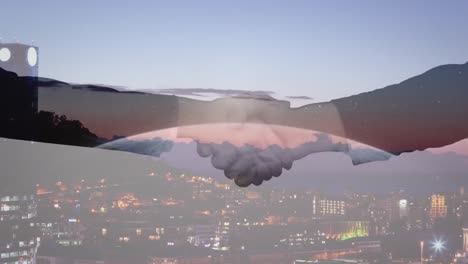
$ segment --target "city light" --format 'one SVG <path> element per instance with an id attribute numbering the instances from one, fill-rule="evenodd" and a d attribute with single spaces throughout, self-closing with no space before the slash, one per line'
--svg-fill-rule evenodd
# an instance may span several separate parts
<path id="1" fill-rule="evenodd" d="M 441 240 L 436 240 L 432 242 L 432 247 L 436 252 L 440 252 L 445 249 L 445 242 Z"/>

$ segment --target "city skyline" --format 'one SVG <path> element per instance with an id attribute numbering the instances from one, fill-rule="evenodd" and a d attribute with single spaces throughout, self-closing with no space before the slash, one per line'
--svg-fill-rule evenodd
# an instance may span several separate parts
<path id="1" fill-rule="evenodd" d="M 446 3 L 431 1 L 295 1 L 265 0 L 214 1 L 97 1 L 64 2 L 49 0 L 28 3 L 8 0 L 0 4 L 0 66 L 0 264 L 346 264 L 467 264 L 468 260 L 468 54 L 468 2 L 457 0 Z"/>
<path id="2" fill-rule="evenodd" d="M 458 237 L 459 231 L 455 225 L 450 233 L 444 229 L 444 223 L 450 223 L 456 219 L 466 219 L 468 197 L 463 190 L 415 197 L 412 193 L 399 191 L 376 196 L 369 193 L 350 192 L 334 195 L 321 191 L 280 190 L 267 188 L 255 189 L 240 189 L 232 185 L 218 182 L 209 177 L 197 176 L 160 165 L 145 169 L 150 172 L 137 178 L 130 177 L 120 179 L 113 177 L 44 182 L 36 186 L 38 216 L 31 221 L 42 232 L 41 249 L 38 253 L 38 259 L 59 261 L 73 252 L 79 252 L 81 260 L 119 263 L 111 247 L 115 246 L 128 254 L 119 260 L 125 262 L 161 264 L 165 261 L 202 260 L 209 254 L 221 263 L 238 260 L 230 252 L 237 250 L 245 253 L 238 255 L 259 263 L 292 263 L 287 261 L 315 258 L 315 261 L 338 258 L 379 259 L 383 261 L 401 258 L 414 258 L 418 256 L 417 245 L 420 238 L 427 243 L 426 259 L 443 259 L 442 248 L 447 252 L 459 252 L 454 249 L 467 246 Z M 153 255 L 147 263 L 139 254 L 149 247 Z M 405 247 L 391 245 L 392 238 L 404 239 Z M 99 243 L 100 249 L 89 248 L 90 243 Z M 151 221 L 146 217 L 156 214 L 158 221 Z M 173 249 L 183 249 L 186 253 L 182 255 Z M 86 230 L 92 230 L 95 237 L 91 238 Z M 141 250 L 133 251 L 131 245 L 138 246 Z M 61 247 L 61 254 L 53 253 Z M 386 255 L 388 249 L 395 254 Z M 406 232 L 416 237 L 408 238 Z M 255 234 L 254 240 L 249 234 Z M 434 244 L 440 245 L 434 250 Z"/>

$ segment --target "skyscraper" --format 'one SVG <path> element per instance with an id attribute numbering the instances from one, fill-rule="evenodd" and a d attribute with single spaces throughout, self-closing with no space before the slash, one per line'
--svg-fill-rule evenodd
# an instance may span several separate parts
<path id="1" fill-rule="evenodd" d="M 40 242 L 38 231 L 35 227 L 33 221 L 37 214 L 36 205 L 34 195 L 27 195 L 19 194 L 22 192 L 11 192 L 7 193 L 3 192 L 0 196 L 0 263 L 11 263 L 34 264 L 38 247 Z"/>
<path id="2" fill-rule="evenodd" d="M 463 251 L 466 253 L 468 253 L 468 224 L 465 224 L 463 228 Z"/>
<path id="3" fill-rule="evenodd" d="M 15 43 L 6 44 L 0 43 L 0 78 L 6 87 L 2 87 L 2 94 L 0 98 L 0 136 L 8 136 L 12 133 L 21 133 L 24 139 L 31 139 L 33 135 L 33 116 L 37 112 L 38 104 L 37 78 L 38 74 L 38 48 L 33 46 Z M 20 175 L 3 175 L 0 187 L 0 263 L 36 264 L 36 254 L 40 240 L 38 233 L 33 222 L 37 214 L 37 207 L 35 199 L 35 186 L 30 180 L 24 178 Z"/>
<path id="4" fill-rule="evenodd" d="M 398 204 L 399 206 L 399 217 L 402 218 L 407 217 L 408 215 L 409 208 L 408 207 L 408 200 L 404 199 L 400 199 Z"/>
<path id="5" fill-rule="evenodd" d="M 326 216 L 344 216 L 345 214 L 345 201 L 340 199 L 322 199 L 319 201 L 320 213 L 321 215 Z"/>
<path id="6" fill-rule="evenodd" d="M 431 200 L 430 211 L 430 216 L 432 219 L 439 218 L 445 218 L 447 215 L 447 211 L 446 198 L 444 195 L 438 194 L 433 194 L 430 199 Z"/>
<path id="7" fill-rule="evenodd" d="M 15 43 L 0 43 L 0 79 L 2 82 L 2 94 L 0 97 L 0 121 L 1 123 L 0 136 L 10 137 L 15 135 L 22 139 L 29 139 L 33 138 L 34 132 L 32 121 L 33 115 L 38 111 L 38 48 L 33 46 Z"/>

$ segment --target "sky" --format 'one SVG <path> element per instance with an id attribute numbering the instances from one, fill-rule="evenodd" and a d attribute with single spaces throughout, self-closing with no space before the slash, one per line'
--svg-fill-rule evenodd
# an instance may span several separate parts
<path id="1" fill-rule="evenodd" d="M 438 65 L 453 63 L 464 63 L 468 61 L 468 1 L 313 1 L 301 0 L 285 1 L 267 0 L 210 1 L 206 0 L 190 1 L 58 1 L 49 0 L 37 1 L 3 0 L 0 9 L 0 36 L 3 42 L 33 43 L 39 47 L 40 75 L 70 82 L 103 84 L 124 86 L 130 89 L 203 88 L 252 90 L 267 90 L 290 96 L 309 96 L 318 101 L 327 100 L 372 90 L 405 80 Z"/>

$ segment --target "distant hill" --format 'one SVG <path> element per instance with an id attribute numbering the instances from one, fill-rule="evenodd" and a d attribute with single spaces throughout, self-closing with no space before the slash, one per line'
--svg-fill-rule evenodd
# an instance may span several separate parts
<path id="1" fill-rule="evenodd" d="M 341 116 L 347 137 L 396 154 L 404 152 L 440 147 L 468 138 L 468 63 L 460 65 L 445 65 L 434 68 L 420 75 L 397 84 L 373 91 L 331 101 L 337 108 Z"/>
<path id="2" fill-rule="evenodd" d="M 2 94 L 0 97 L 0 137 L 11 138 L 59 144 L 81 146 L 94 146 L 103 143 L 104 139 L 98 137 L 87 129 L 79 120 L 70 120 L 64 115 L 60 115 L 54 112 L 38 111 L 37 107 L 38 93 L 37 88 L 38 78 L 20 77 L 13 73 L 4 70 L 0 68 L 0 83 L 2 90 Z M 53 81 L 55 85 L 59 82 Z"/>
<path id="3" fill-rule="evenodd" d="M 175 126 L 208 122 L 228 122 L 242 120 L 234 115 L 223 115 L 229 111 L 250 111 L 256 107 L 262 110 L 255 112 L 245 112 L 249 122 L 262 122 L 279 124 L 317 130 L 339 135 L 396 154 L 429 148 L 441 147 L 468 138 L 468 123 L 465 119 L 468 115 L 468 63 L 460 65 L 445 65 L 434 68 L 420 75 L 397 84 L 373 91 L 335 100 L 329 102 L 312 104 L 291 110 L 286 102 L 273 100 L 258 100 L 254 98 L 226 98 L 207 103 L 175 96 L 120 91 L 114 88 L 95 85 L 76 85 L 50 79 L 39 78 L 39 109 L 64 114 L 69 118 L 79 120 L 98 136 L 111 138 L 115 135 L 126 136 Z M 338 131 L 329 125 L 331 118 L 339 119 L 344 131 Z M 8 79 L 3 72 L 0 76 L 0 84 L 3 88 Z M 182 104 L 190 111 L 186 113 L 179 113 Z M 257 121 L 254 115 L 258 114 L 262 117 Z M 335 110 L 339 116 L 330 114 Z M 233 105 L 239 109 L 232 109 Z"/>
<path id="4" fill-rule="evenodd" d="M 319 131 L 350 139 L 394 154 L 441 147 L 468 138 L 468 63 L 461 65 L 444 65 L 402 82 L 374 91 L 321 103 L 307 105 L 299 108 L 290 108 L 289 102 L 245 94 L 204 102 L 175 96 L 121 91 L 113 88 L 96 85 L 77 85 L 49 79 L 24 77 L 0 70 L 0 83 L 6 96 L 2 97 L 0 112 L 0 136 L 19 139 L 80 146 L 95 146 L 105 141 L 102 137 L 113 139 L 171 127 L 218 123 L 261 123 L 267 125 L 279 125 Z M 284 168 L 289 171 L 293 162 L 317 151 L 302 151 L 300 156 L 286 155 L 292 150 L 277 148 L 270 141 L 269 155 L 264 154 L 264 149 L 239 153 L 232 147 L 214 149 L 212 166 L 223 170 L 226 176 L 233 179 L 239 186 L 260 185 L 263 181 L 282 174 Z M 156 145 L 147 142 L 131 142 L 123 147 L 117 146 L 109 149 L 152 155 L 162 147 L 162 152 L 171 150 L 172 142 Z M 348 153 L 362 162 L 387 159 L 391 155 L 377 156 L 360 150 Z M 228 142 L 236 135 L 217 135 Z M 29 106 L 39 103 L 39 109 L 46 111 L 37 112 Z M 327 143 L 325 150 L 332 150 L 326 140 L 317 145 L 322 149 L 322 143 Z M 339 152 L 343 146 L 337 145 Z M 36 95 L 39 100 L 35 102 Z"/>

